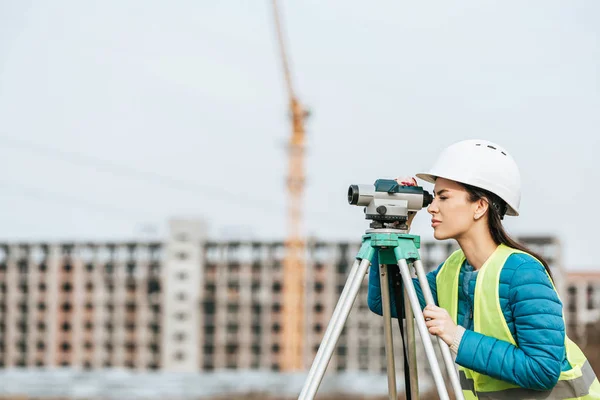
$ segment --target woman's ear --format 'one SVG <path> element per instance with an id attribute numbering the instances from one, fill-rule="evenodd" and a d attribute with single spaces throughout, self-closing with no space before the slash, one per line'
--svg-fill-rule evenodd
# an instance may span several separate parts
<path id="1" fill-rule="evenodd" d="M 474 219 L 477 220 L 481 219 L 481 217 L 483 217 L 487 211 L 489 207 L 489 204 L 487 200 L 483 198 L 481 198 L 475 202 Z"/>

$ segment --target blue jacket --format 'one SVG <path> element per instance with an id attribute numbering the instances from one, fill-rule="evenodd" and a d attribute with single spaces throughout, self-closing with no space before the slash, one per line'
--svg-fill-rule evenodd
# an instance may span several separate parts
<path id="1" fill-rule="evenodd" d="M 467 329 L 460 344 L 455 362 L 462 366 L 497 379 L 504 380 L 528 389 L 547 390 L 555 386 L 562 371 L 570 370 L 571 366 L 566 358 L 565 341 L 565 328 L 562 312 L 562 304 L 548 277 L 542 264 L 529 255 L 517 253 L 508 258 L 500 274 L 499 298 L 506 322 L 518 346 L 473 331 L 472 313 L 476 278 L 476 271 L 465 261 L 459 274 L 458 323 Z M 375 313 L 382 315 L 380 283 L 378 269 L 371 267 L 369 275 L 368 296 L 368 307 Z M 435 270 L 428 273 L 427 278 L 437 306 L 437 295 L 436 276 L 443 263 Z M 422 309 L 425 305 L 425 301 L 416 277 L 413 281 Z M 393 287 L 390 285 L 392 316 L 397 318 Z M 378 265 L 378 260 L 375 256 L 372 265 Z"/>

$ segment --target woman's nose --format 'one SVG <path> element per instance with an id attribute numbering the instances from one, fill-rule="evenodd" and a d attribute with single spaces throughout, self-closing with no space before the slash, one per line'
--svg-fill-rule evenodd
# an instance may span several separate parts
<path id="1" fill-rule="evenodd" d="M 428 213 L 432 214 L 432 215 L 438 212 L 439 211 L 438 208 L 436 199 L 434 198 L 432 202 L 430 204 L 427 209 Z"/>

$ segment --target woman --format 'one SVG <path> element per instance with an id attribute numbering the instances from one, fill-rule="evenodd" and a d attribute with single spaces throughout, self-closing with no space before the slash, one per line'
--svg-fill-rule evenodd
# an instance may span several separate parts
<path id="1" fill-rule="evenodd" d="M 554 286 L 550 269 L 544 259 L 511 239 L 504 230 L 501 221 L 505 215 L 519 216 L 520 176 L 514 159 L 498 145 L 484 140 L 468 140 L 456 143 L 444 150 L 429 173 L 415 176 L 435 185 L 433 202 L 428 206 L 435 238 L 439 240 L 455 239 L 461 247 L 435 270 L 426 275 L 436 304 L 426 306 L 418 281 L 414 281 L 429 332 L 445 341 L 456 356 L 465 399 L 600 399 L 600 383 L 581 350 L 566 336 L 562 305 Z M 382 315 L 380 283 L 377 268 L 371 268 L 369 278 L 368 305 L 373 312 Z M 393 288 L 390 284 L 393 317 L 397 318 Z M 401 178 L 399 184 L 416 185 L 414 178 Z"/>

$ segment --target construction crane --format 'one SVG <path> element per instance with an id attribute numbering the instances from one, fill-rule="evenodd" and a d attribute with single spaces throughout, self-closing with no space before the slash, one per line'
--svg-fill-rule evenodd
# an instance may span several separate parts
<path id="1" fill-rule="evenodd" d="M 287 183 L 288 199 L 288 235 L 286 241 L 286 249 L 283 264 L 283 282 L 282 327 L 283 339 L 280 365 L 282 371 L 296 371 L 304 369 L 303 357 L 304 343 L 304 314 L 305 261 L 304 257 L 306 244 L 301 231 L 302 213 L 302 203 L 305 183 L 304 166 L 305 132 L 304 121 L 308 114 L 297 98 L 293 88 L 291 75 L 280 18 L 277 0 L 273 0 L 273 8 L 276 30 L 289 101 L 289 106 L 292 123 L 292 133 L 289 143 L 288 154 L 289 158 Z"/>

